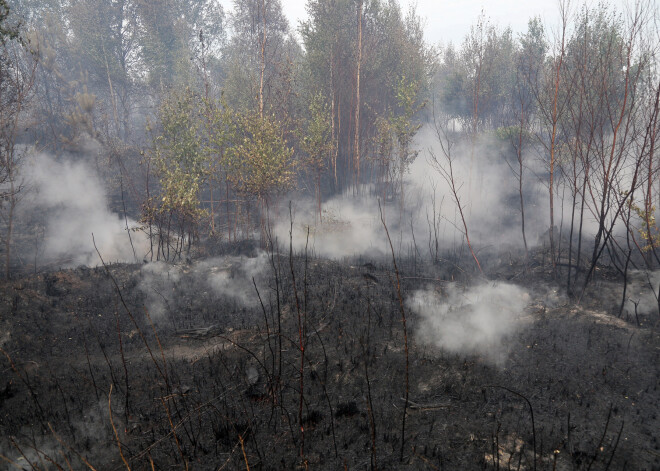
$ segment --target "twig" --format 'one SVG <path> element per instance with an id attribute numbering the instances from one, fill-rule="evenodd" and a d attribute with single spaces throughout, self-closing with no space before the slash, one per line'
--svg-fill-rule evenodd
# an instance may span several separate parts
<path id="1" fill-rule="evenodd" d="M 239 434 L 239 440 L 244 459 L 246 467 L 246 471 L 250 471 L 250 469 L 247 456 L 245 450 L 244 445 L 244 441 L 243 437 Z"/>
<path id="2" fill-rule="evenodd" d="M 603 433 L 594 453 L 594 455 L 587 468 L 587 471 L 589 471 L 596 460 L 603 444 L 609 425 L 613 407 L 613 404 L 610 404 L 610 406 L 607 417 Z"/>
<path id="3" fill-rule="evenodd" d="M 97 471 L 89 462 L 84 456 L 64 442 L 57 434 L 50 423 L 47 423 L 53 435 L 60 444 L 77 455 L 83 462 L 91 471 Z"/>
<path id="4" fill-rule="evenodd" d="M 0 455 L 0 459 L 12 465 L 18 469 L 21 470 L 25 469 L 21 466 L 20 466 L 13 461 L 7 457 L 1 454 Z"/>
<path id="5" fill-rule="evenodd" d="M 615 454 L 616 450 L 618 446 L 619 442 L 624 426 L 625 421 L 624 423 L 623 420 L 619 431 L 617 437 L 616 441 L 613 448 L 612 453 L 605 469 L 605 471 L 609 469 Z"/>
<path id="6" fill-rule="evenodd" d="M 390 247 L 396 276 L 396 288 L 402 320 L 404 339 L 405 363 L 405 400 L 402 419 L 401 438 L 400 461 L 403 461 L 403 457 L 405 442 L 405 428 L 409 394 L 409 354 L 406 318 L 402 295 L 400 285 L 400 277 L 398 268 L 392 243 L 387 226 L 384 219 L 380 200 L 378 201 L 381 220 L 384 227 Z"/>
<path id="7" fill-rule="evenodd" d="M 166 412 L 168 419 L 173 435 L 177 448 L 182 459 L 183 460 L 186 471 L 189 469 L 187 460 L 186 460 L 181 448 L 179 440 L 177 435 L 175 429 L 171 416 L 169 408 L 166 404 L 164 399 L 162 397 L 161 402 Z"/>
<path id="8" fill-rule="evenodd" d="M 122 200 L 123 210 L 125 221 L 126 229 L 129 239 L 130 244 L 132 249 L 135 261 L 137 262 L 138 260 L 132 239 L 131 235 L 131 231 L 128 225 L 126 206 L 125 202 L 123 184 L 123 175 L 120 175 L 121 198 Z"/>
<path id="9" fill-rule="evenodd" d="M 298 320 L 299 346 L 300 356 L 301 360 L 299 374 L 299 385 L 300 389 L 299 394 L 299 411 L 298 415 L 300 432 L 301 434 L 300 457 L 304 459 L 304 446 L 305 434 L 303 422 L 304 386 L 304 352 L 305 346 L 303 340 L 303 333 L 302 316 L 299 298 L 297 290 L 293 260 L 292 235 L 293 228 L 292 205 L 289 201 L 290 225 L 290 241 L 289 262 L 292 279 L 292 284 L 294 295 Z"/>
<path id="10" fill-rule="evenodd" d="M 377 463 L 376 440 L 376 426 L 373 408 L 373 404 L 371 390 L 371 385 L 368 370 L 369 350 L 371 327 L 371 307 L 370 296 L 367 299 L 367 304 L 368 320 L 367 327 L 366 348 L 363 343 L 364 368 L 367 387 L 367 407 L 371 431 L 371 467 L 372 471 L 377 471 L 378 468 Z"/>
<path id="11" fill-rule="evenodd" d="M 93 233 L 92 234 L 93 245 L 106 272 L 110 278 L 116 289 L 122 304 L 127 313 L 131 319 L 137 330 L 150 355 L 153 362 L 166 382 L 166 385 L 169 389 L 169 383 L 167 379 L 167 374 L 163 372 L 155 358 L 151 349 L 144 335 L 135 318 L 124 300 L 120 287 L 104 261 L 96 245 Z"/>
<path id="12" fill-rule="evenodd" d="M 429 410 L 447 408 L 451 407 L 450 403 L 425 404 L 421 404 L 413 402 L 412 400 L 408 400 L 408 405 L 409 409 L 414 410 Z M 405 398 L 401 398 L 401 400 L 405 401 Z"/>
<path id="13" fill-rule="evenodd" d="M 533 454 L 534 458 L 533 465 L 533 469 L 536 470 L 537 461 L 536 450 L 536 436 L 534 416 L 533 409 L 531 402 L 525 396 L 520 393 L 513 390 L 507 387 L 498 385 L 488 385 L 485 387 L 496 388 L 500 388 L 505 390 L 523 399 L 528 405 L 530 410 L 532 426 L 533 440 Z"/>
<path id="14" fill-rule="evenodd" d="M 111 398 L 113 386 L 111 383 L 108 397 L 108 401 L 109 415 L 111 424 L 116 440 L 121 458 L 127 470 L 131 471 L 130 465 L 124 456 L 123 453 L 120 440 L 118 434 L 117 430 L 114 423 L 112 413 Z"/>

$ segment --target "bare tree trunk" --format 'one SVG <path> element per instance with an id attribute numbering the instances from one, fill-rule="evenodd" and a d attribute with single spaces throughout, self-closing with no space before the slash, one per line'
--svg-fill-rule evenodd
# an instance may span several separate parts
<path id="1" fill-rule="evenodd" d="M 232 222 L 230 216 L 230 212 L 229 189 L 229 182 L 227 178 L 225 181 L 226 199 L 225 198 L 226 207 L 226 213 L 227 227 L 228 241 L 231 242 L 232 234 Z"/>
<path id="2" fill-rule="evenodd" d="M 5 243 L 5 278 L 8 279 L 10 275 L 11 251 L 11 244 L 14 220 L 13 218 L 16 204 L 16 198 L 14 180 L 13 174 L 8 176 L 10 184 L 9 205 L 9 213 L 7 217 L 7 221 L 8 225 Z"/>
<path id="3" fill-rule="evenodd" d="M 334 171 L 335 181 L 338 181 L 337 174 L 337 159 L 339 151 L 339 147 L 342 145 L 340 140 L 341 136 L 341 100 L 338 100 L 337 103 L 338 110 L 337 115 L 337 143 L 336 141 L 337 149 L 335 161 L 335 167 Z M 341 189 L 339 184 L 336 189 L 337 191 L 341 190 Z"/>
<path id="4" fill-rule="evenodd" d="M 22 68 L 19 53 L 15 48 L 10 50 L 8 44 L 3 44 L 1 53 L 7 57 L 8 63 L 3 62 L 0 69 L 1 78 L 0 94 L 3 104 L 10 103 L 0 111 L 0 158 L 3 172 L 5 173 L 4 182 L 9 184 L 9 192 L 7 196 L 9 200 L 9 209 L 7 217 L 7 231 L 5 243 L 5 275 L 8 279 L 10 274 L 11 256 L 11 245 L 13 233 L 15 211 L 18 200 L 18 194 L 21 190 L 21 185 L 16 182 L 19 161 L 15 146 L 22 113 L 34 83 L 37 64 L 36 60 L 31 63 L 28 68 Z M 7 101 L 2 94 L 13 93 Z"/>
<path id="5" fill-rule="evenodd" d="M 215 210 L 214 206 L 213 185 L 213 179 L 211 178 L 209 179 L 210 201 L 210 216 L 211 234 L 215 236 Z"/>
<path id="6" fill-rule="evenodd" d="M 338 182 L 337 181 L 337 157 L 338 147 L 337 143 L 336 116 L 335 117 L 336 109 L 335 75 L 334 73 L 335 61 L 334 49 L 331 55 L 330 68 L 331 99 L 331 134 L 334 145 L 331 157 L 331 167 L 333 171 L 334 181 L 334 191 L 337 191 Z"/>
<path id="7" fill-rule="evenodd" d="M 105 47 L 103 47 L 103 51 L 106 70 L 111 100 L 112 106 L 113 114 L 117 136 L 119 136 L 120 131 L 120 127 L 118 115 L 116 99 L 114 89 L 110 75 L 108 62 L 105 50 Z"/>
<path id="8" fill-rule="evenodd" d="M 528 255 L 528 246 L 526 238 L 525 225 L 525 214 L 523 188 L 523 170 L 524 170 L 522 153 L 523 141 L 524 113 L 524 104 L 521 99 L 520 124 L 517 152 L 517 158 L 519 166 L 518 176 L 520 205 L 521 213 L 521 228 L 525 251 L 525 258 L 527 261 Z"/>
<path id="9" fill-rule="evenodd" d="M 660 113 L 660 81 L 656 89 L 655 99 L 649 123 L 647 127 L 645 139 L 649 142 L 646 189 L 644 213 L 644 222 L 648 236 L 652 253 L 657 263 L 660 264 L 660 255 L 658 254 L 657 245 L 653 236 L 653 229 L 651 221 L 654 209 L 652 196 L 653 192 L 653 183 L 657 176 L 654 167 L 655 146 L 658 130 L 658 117 Z M 660 298 L 658 301 L 660 308 Z"/>
<path id="10" fill-rule="evenodd" d="M 262 20 L 263 28 L 261 46 L 261 66 L 260 75 L 259 98 L 259 108 L 260 116 L 263 120 L 264 103 L 263 101 L 264 79 L 266 62 L 265 61 L 266 37 L 266 0 L 261 0 Z"/>
<path id="11" fill-rule="evenodd" d="M 480 274 L 483 275 L 483 271 L 479 261 L 470 240 L 466 216 L 463 211 L 463 207 L 459 193 L 461 184 L 456 182 L 455 176 L 453 172 L 453 164 L 452 149 L 453 145 L 446 131 L 446 127 L 440 124 L 435 114 L 435 110 L 433 110 L 434 126 L 438 143 L 444 156 L 444 163 L 431 149 L 429 152 L 431 159 L 431 163 L 440 174 L 447 184 L 455 203 L 463 225 L 463 233 L 469 250 L 476 264 Z"/>
<path id="12" fill-rule="evenodd" d="M 360 157 L 360 142 L 359 138 L 360 130 L 360 85 L 362 58 L 362 32 L 363 0 L 359 0 L 357 14 L 357 29 L 358 33 L 357 56 L 356 83 L 356 92 L 355 96 L 356 100 L 355 107 L 355 113 L 354 158 L 354 163 L 356 174 L 355 185 L 359 192 L 360 176 Z"/>

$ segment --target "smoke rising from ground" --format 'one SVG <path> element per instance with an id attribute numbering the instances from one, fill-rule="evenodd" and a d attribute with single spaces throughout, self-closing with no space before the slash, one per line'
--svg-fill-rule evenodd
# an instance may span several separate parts
<path id="1" fill-rule="evenodd" d="M 658 312 L 658 301 L 657 297 L 660 293 L 660 271 L 653 271 L 651 272 L 639 270 L 632 270 L 629 275 L 630 279 L 624 309 L 630 316 L 639 315 L 646 315 Z"/>
<path id="2" fill-rule="evenodd" d="M 182 274 L 182 270 L 180 266 L 173 265 L 162 262 L 153 262 L 144 265 L 141 270 L 140 276 L 139 288 L 145 296 L 145 305 L 151 318 L 157 320 L 164 318 L 166 314 L 171 310 L 172 304 L 175 300 L 174 291 L 180 281 Z"/>
<path id="3" fill-rule="evenodd" d="M 410 250 L 414 244 L 422 257 L 429 257 L 429 247 L 435 245 L 436 237 L 441 250 L 453 250 L 462 245 L 465 238 L 461 218 L 447 182 L 432 162 L 431 152 L 439 156 L 440 151 L 437 139 L 428 125 L 418 133 L 415 146 L 421 152 L 404 177 L 404 193 L 405 209 L 402 214 L 398 199 L 384 201 L 381 196 L 383 190 L 373 185 L 361 187 L 359 198 L 352 194 L 337 196 L 323 202 L 322 219 L 320 224 L 316 203 L 310 198 L 297 199 L 293 202 L 294 214 L 293 242 L 295 250 L 303 250 L 307 241 L 307 227 L 310 228 L 309 247 L 318 255 L 334 258 L 361 255 L 380 255 L 389 253 L 389 247 L 379 213 L 379 200 L 395 247 L 399 251 Z M 504 156 L 506 150 L 503 143 L 492 138 L 483 137 L 473 147 L 457 146 L 452 157 L 455 181 L 473 245 L 523 248 L 517 178 Z M 528 157 L 526 163 L 523 190 L 525 195 L 527 240 L 530 247 L 543 241 L 538 236 L 547 230 L 546 189 L 539 180 L 540 166 L 536 158 Z M 288 243 L 290 224 L 287 209 L 281 208 L 274 224 L 274 231 L 281 243 Z"/>
<path id="4" fill-rule="evenodd" d="M 361 255 L 377 256 L 385 253 L 389 249 L 380 218 L 377 198 L 371 196 L 357 197 L 345 195 L 335 197 L 323 203 L 322 220 L 319 224 L 316 203 L 310 199 L 299 199 L 292 203 L 293 220 L 293 245 L 295 250 L 300 251 L 304 250 L 307 244 L 308 227 L 309 229 L 309 252 L 319 256 L 337 259 Z M 288 210 L 281 209 L 280 213 L 287 216 L 277 218 L 272 231 L 282 245 L 288 246 L 291 226 Z M 390 216 L 393 212 L 385 207 L 386 214 Z M 365 186 L 363 192 L 368 192 Z"/>
<path id="5" fill-rule="evenodd" d="M 41 214 L 46 218 L 40 257 L 44 264 L 55 264 L 59 266 L 73 266 L 82 265 L 95 266 L 100 264 L 92 239 L 93 233 L 97 248 L 106 262 L 136 261 L 129 240 L 124 217 L 109 210 L 107 195 L 97 172 L 87 163 L 68 160 L 58 161 L 43 153 L 31 158 L 22 169 L 25 180 L 25 195 L 19 204 L 18 213 L 26 220 L 30 219 L 30 215 Z M 131 236 L 139 261 L 149 249 L 147 239 L 142 232 L 132 232 Z M 129 228 L 135 227 L 136 222 L 128 219 Z"/>
<path id="6" fill-rule="evenodd" d="M 231 256 L 218 257 L 197 262 L 192 265 L 175 265 L 159 262 L 145 264 L 141 269 L 139 287 L 145 297 L 145 304 L 152 318 L 158 320 L 166 319 L 167 315 L 185 308 L 190 295 L 206 297 L 208 301 L 221 300 L 225 302 L 228 298 L 241 307 L 251 308 L 258 306 L 259 300 L 255 290 L 253 279 L 266 303 L 267 289 L 264 279 L 269 272 L 269 263 L 268 256 L 264 251 L 252 258 Z"/>
<path id="7" fill-rule="evenodd" d="M 447 286 L 444 295 L 429 289 L 416 291 L 406 302 L 408 308 L 420 316 L 416 335 L 420 342 L 431 345 L 452 353 L 482 355 L 491 363 L 501 363 L 503 355 L 507 352 L 506 341 L 521 328 L 520 319 L 530 298 L 527 292 L 519 286 L 506 283 L 490 283 L 467 288 L 463 288 L 453 284 Z"/>
<path id="8" fill-rule="evenodd" d="M 440 251 L 455 251 L 465 243 L 465 233 L 458 205 L 462 208 L 474 250 L 500 252 L 523 249 L 518 171 L 518 161 L 509 142 L 490 135 L 482 135 L 469 142 L 455 143 L 451 153 L 453 174 L 459 202 L 455 201 L 449 181 L 442 176 L 440 166 L 447 170 L 448 165 L 433 128 L 429 124 L 419 131 L 413 147 L 421 151 L 404 176 L 404 191 L 405 211 L 401 212 L 398 198 L 382 201 L 382 188 L 372 185 L 361 187 L 359 198 L 350 193 L 323 201 L 322 220 L 320 224 L 316 202 L 311 198 L 293 198 L 294 219 L 293 242 L 295 250 L 304 251 L 309 226 L 309 248 L 318 255 L 335 258 L 363 255 L 371 256 L 389 253 L 389 247 L 379 215 L 379 199 L 396 251 L 402 255 L 411 254 L 414 246 L 421 257 L 428 257 L 437 240 Z M 523 154 L 522 194 L 524 199 L 526 239 L 528 248 L 549 244 L 549 203 L 548 172 L 543 157 L 532 151 L 531 146 L 529 152 Z M 573 199 L 567 183 L 555 189 L 555 235 L 561 227 L 563 241 L 567 243 Z M 280 243 L 288 245 L 290 225 L 288 208 L 282 207 L 271 221 Z M 588 247 L 598 227 L 591 201 L 587 201 L 582 227 L 584 248 Z M 629 177 L 622 174 L 618 187 L 625 188 Z M 614 237 L 623 233 L 623 225 L 618 223 L 613 232 Z M 591 183 L 595 195 L 599 192 L 597 181 Z M 574 234 L 576 238 L 579 219 L 576 215 Z M 579 196 L 575 202 L 579 212 L 580 203 Z M 557 169 L 556 181 L 560 181 Z"/>

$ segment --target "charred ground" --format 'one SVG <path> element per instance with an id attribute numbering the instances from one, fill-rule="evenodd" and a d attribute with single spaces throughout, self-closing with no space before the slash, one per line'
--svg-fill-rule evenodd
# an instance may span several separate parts
<path id="1" fill-rule="evenodd" d="M 162 285 L 162 312 L 146 316 L 150 295 L 144 290 L 145 266 L 117 264 L 98 268 L 81 268 L 26 276 L 0 284 L 1 316 L 0 451 L 7 468 L 32 469 L 280 469 L 660 469 L 659 417 L 660 337 L 657 313 L 617 316 L 621 283 L 602 269 L 579 306 L 562 295 L 538 251 L 527 269 L 512 260 L 490 262 L 489 280 L 470 279 L 450 262 L 431 266 L 404 260 L 399 267 L 403 297 L 422 287 L 445 297 L 450 284 L 459 290 L 481 283 L 515 282 L 529 293 L 517 330 L 506 338 L 499 356 L 454 354 L 419 340 L 420 317 L 406 307 L 409 348 L 409 397 L 402 448 L 406 360 L 396 274 L 386 260 L 331 261 L 302 255 L 267 254 L 267 272 L 254 279 L 251 303 L 206 289 L 193 274 L 195 263 L 178 265 L 171 284 Z M 221 264 L 222 258 L 213 263 L 230 278 L 236 278 L 236 261 Z M 304 350 L 301 379 L 301 337 Z"/>

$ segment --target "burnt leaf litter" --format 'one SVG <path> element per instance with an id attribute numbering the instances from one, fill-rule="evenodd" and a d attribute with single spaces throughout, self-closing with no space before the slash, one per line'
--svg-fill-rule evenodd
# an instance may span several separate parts
<path id="1" fill-rule="evenodd" d="M 442 302 L 451 290 L 466 290 L 478 284 L 515 283 L 527 293 L 514 330 L 502 338 L 497 351 L 453 352 L 420 338 L 428 326 L 418 311 L 405 304 L 410 341 L 408 401 L 405 405 L 405 362 L 401 316 L 391 259 L 328 260 L 304 254 L 262 253 L 243 247 L 228 266 L 218 257 L 215 262 L 229 280 L 242 276 L 251 292 L 250 299 L 208 289 L 200 276 L 195 260 L 171 266 L 160 284 L 145 286 L 146 264 L 114 264 L 93 268 L 83 267 L 24 276 L 0 283 L 0 369 L 0 450 L 3 469 L 264 469 L 446 469 L 660 470 L 659 416 L 660 340 L 657 312 L 619 312 L 622 282 L 605 268 L 600 269 L 579 304 L 566 297 L 539 249 L 528 260 L 494 259 L 485 263 L 487 280 L 459 269 L 461 262 L 431 264 L 405 259 L 398 260 L 403 296 L 408 300 L 414 291 L 424 288 Z M 265 267 L 252 280 L 231 268 L 261 257 Z M 402 435 L 404 405 L 407 421 Z"/>

